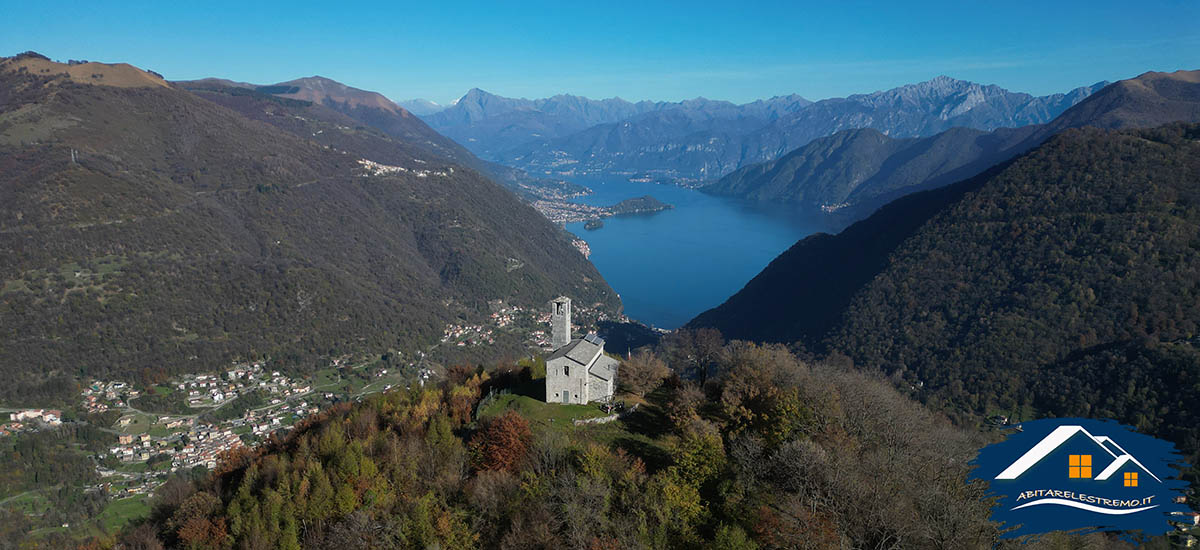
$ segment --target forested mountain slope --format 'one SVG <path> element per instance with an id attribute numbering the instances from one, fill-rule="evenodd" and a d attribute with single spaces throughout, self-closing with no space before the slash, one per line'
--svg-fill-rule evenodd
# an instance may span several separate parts
<path id="1" fill-rule="evenodd" d="M 424 346 L 454 317 L 480 314 L 492 298 L 534 306 L 564 292 L 615 310 L 619 300 L 560 230 L 509 192 L 477 173 L 367 127 L 339 127 L 328 108 L 276 97 L 275 115 L 292 119 L 275 127 L 178 88 L 165 85 L 116 87 L 63 77 L 66 66 L 28 55 L 0 62 L 0 362 L 0 394 L 7 400 L 67 395 L 73 378 L 133 375 L 142 370 L 177 371 L 211 370 L 237 357 L 269 355 L 295 365 L 309 365 L 332 353 Z M 32 57 L 52 69 L 42 74 L 18 67 Z M 319 132 L 345 134 L 323 141 L 310 134 Z"/>
<path id="2" fill-rule="evenodd" d="M 691 325 L 717 327 L 732 337 L 803 343 L 812 350 L 841 352 L 865 368 L 878 368 L 913 387 L 919 397 L 947 410 L 977 413 L 999 411 L 1022 418 L 1035 414 L 1112 417 L 1172 440 L 1195 459 L 1200 448 L 1200 351 L 1195 348 L 1200 290 L 1200 126 L 1177 124 L 1149 130 L 1070 129 L 1009 164 L 962 183 L 905 197 L 836 236 L 816 235 L 800 241 L 721 306 L 698 316 Z"/>

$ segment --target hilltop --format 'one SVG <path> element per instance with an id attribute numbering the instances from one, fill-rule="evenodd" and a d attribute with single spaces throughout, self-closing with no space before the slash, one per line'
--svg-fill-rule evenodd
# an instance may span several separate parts
<path id="1" fill-rule="evenodd" d="M 329 103 L 341 104 L 346 108 L 352 109 L 357 108 L 379 109 L 405 117 L 413 116 L 398 105 L 379 93 L 357 89 L 321 76 L 312 76 L 279 83 L 272 86 L 275 90 L 259 90 L 283 97 L 309 101 L 322 104 Z"/>
<path id="2" fill-rule="evenodd" d="M 76 83 L 123 88 L 170 87 L 161 76 L 151 72 L 142 70 L 125 63 L 111 64 L 95 62 L 83 62 L 59 63 L 33 52 L 26 52 L 0 62 L 0 72 L 23 72 L 49 78 L 64 78 Z"/>
<path id="3" fill-rule="evenodd" d="M 172 480 L 161 490 L 160 507 L 147 524 L 127 530 L 121 540 L 130 545 L 160 542 L 171 548 L 264 547 L 297 548 L 859 548 L 893 544 L 907 548 L 1015 548 L 1018 542 L 997 542 L 998 527 L 988 522 L 982 484 L 965 484 L 966 463 L 982 440 L 949 424 L 902 397 L 882 381 L 819 364 L 805 364 L 780 347 L 718 342 L 709 394 L 690 382 L 667 379 L 667 363 L 679 373 L 687 367 L 673 355 L 642 355 L 630 360 L 658 363 L 658 370 L 624 400 L 639 407 L 608 423 L 576 425 L 570 420 L 604 415 L 597 406 L 547 404 L 523 391 L 538 384 L 531 367 L 511 366 L 492 371 L 462 369 L 439 387 L 392 391 L 359 404 L 339 406 L 301 423 L 287 436 L 253 451 L 229 456 L 212 477 L 200 481 Z M 1103 536 L 1094 536 L 1076 543 L 1103 543 Z M 1053 547 L 1047 540 L 1028 547 Z"/>

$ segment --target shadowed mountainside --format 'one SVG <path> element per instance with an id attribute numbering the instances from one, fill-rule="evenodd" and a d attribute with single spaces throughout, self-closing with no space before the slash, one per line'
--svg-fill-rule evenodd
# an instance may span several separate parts
<path id="1" fill-rule="evenodd" d="M 211 370 L 236 357 L 267 356 L 300 366 L 314 365 L 330 354 L 395 348 L 413 351 L 434 340 L 448 321 L 485 314 L 488 299 L 533 306 L 564 292 L 614 311 L 620 302 L 562 230 L 482 175 L 430 153 L 426 148 L 359 125 L 322 105 L 259 94 L 191 93 L 175 87 L 153 86 L 124 88 L 79 83 L 57 71 L 30 73 L 16 58 L 0 62 L 0 360 L 0 386 L 6 399 L 69 394 L 73 377 L 129 377 L 145 369 L 173 372 Z"/>

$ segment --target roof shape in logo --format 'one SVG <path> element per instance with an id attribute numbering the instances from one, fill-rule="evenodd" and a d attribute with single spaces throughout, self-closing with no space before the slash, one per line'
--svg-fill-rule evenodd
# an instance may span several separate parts
<path id="1" fill-rule="evenodd" d="M 1094 479 L 1098 481 L 1105 481 L 1125 465 L 1131 462 L 1161 483 L 1161 479 L 1148 469 L 1113 440 L 1107 436 L 1094 436 L 1080 425 L 1064 425 L 1058 427 L 1036 444 L 1007 468 L 997 475 L 994 479 L 1015 479 L 1039 462 L 1075 435 L 1081 433 L 1085 435 L 1102 450 L 1112 456 L 1114 460 Z"/>

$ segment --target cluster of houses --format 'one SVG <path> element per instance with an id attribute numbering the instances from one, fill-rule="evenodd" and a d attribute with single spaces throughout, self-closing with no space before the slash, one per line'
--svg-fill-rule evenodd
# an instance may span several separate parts
<path id="1" fill-rule="evenodd" d="M 45 425 L 56 426 L 62 424 L 62 412 L 58 410 L 34 409 L 26 409 L 10 413 L 8 423 L 0 424 L 0 437 L 7 436 L 23 431 L 36 429 Z"/>
<path id="2" fill-rule="evenodd" d="M 309 385 L 292 381 L 278 371 L 267 372 L 261 363 L 239 365 L 226 372 L 224 378 L 214 374 L 186 375 L 177 383 L 176 388 L 181 391 L 186 391 L 189 406 L 194 407 L 214 406 L 235 398 L 248 391 L 260 390 L 275 394 L 290 396 L 307 393 L 312 389 Z"/>
<path id="3" fill-rule="evenodd" d="M 62 414 L 61 410 L 40 409 L 25 409 L 10 414 L 10 420 L 17 422 L 29 422 L 36 421 L 51 425 L 58 425 L 62 423 Z"/>
<path id="4" fill-rule="evenodd" d="M 187 468 L 203 465 L 211 469 L 215 467 L 220 454 L 225 451 L 235 449 L 243 445 L 241 438 L 229 429 L 223 429 L 209 425 L 204 425 L 189 433 L 189 440 L 178 452 L 174 453 L 172 469 Z"/>
<path id="5" fill-rule="evenodd" d="M 173 449 L 165 438 L 156 439 L 147 434 L 134 435 L 130 434 L 123 434 L 118 436 L 118 445 L 111 448 L 110 453 L 124 462 L 148 461 L 153 455 L 163 452 L 173 455 Z"/>
<path id="6" fill-rule="evenodd" d="M 1182 536 L 1179 540 L 1184 548 L 1192 548 L 1200 546 L 1196 533 L 1200 533 L 1200 513 L 1193 511 L 1186 512 L 1173 512 L 1169 520 L 1175 526 L 1177 530 L 1183 532 Z M 1174 499 L 1175 503 L 1182 504 L 1186 502 L 1186 497 L 1180 496 Z"/>
<path id="7" fill-rule="evenodd" d="M 91 413 L 99 413 L 104 412 L 114 407 L 119 408 L 126 406 L 127 400 L 138 397 L 141 393 L 125 382 L 119 381 L 93 381 L 90 385 L 82 390 L 82 404 L 85 411 Z"/>
<path id="8" fill-rule="evenodd" d="M 487 343 L 494 343 L 494 329 L 483 325 L 464 325 L 450 324 L 445 328 L 441 342 L 446 343 L 454 342 L 456 346 L 461 346 L 477 345 Z"/>
<path id="9" fill-rule="evenodd" d="M 521 309 L 517 307 L 513 307 L 510 311 L 509 307 L 497 312 L 493 312 L 490 317 L 496 326 L 502 328 L 510 325 L 516 320 L 516 315 L 520 313 Z"/>
<path id="10" fill-rule="evenodd" d="M 275 431 L 285 427 L 284 420 L 290 415 L 300 418 L 319 412 L 320 408 L 303 401 L 298 403 L 286 402 L 265 412 L 250 410 L 245 412 L 242 417 L 231 420 L 230 424 L 234 428 L 248 427 L 253 435 L 264 437 Z M 333 394 L 327 394 L 331 400 Z"/>
<path id="11" fill-rule="evenodd" d="M 227 398 L 231 399 L 237 396 L 239 388 L 235 384 L 223 381 L 215 375 L 207 374 L 188 377 L 175 387 L 181 391 L 187 391 L 187 400 L 190 407 L 206 406 L 212 404 L 218 404 Z"/>
<path id="12" fill-rule="evenodd" d="M 118 444 L 108 450 L 111 454 L 124 462 L 145 462 L 154 456 L 164 454 L 172 458 L 172 470 L 200 465 L 214 467 L 221 452 L 239 447 L 243 444 L 241 438 L 230 429 L 207 424 L 196 424 L 193 418 L 181 418 L 179 419 L 166 419 L 165 425 L 175 428 L 185 428 L 164 437 L 155 437 L 148 434 L 122 434 L 118 436 Z"/>

